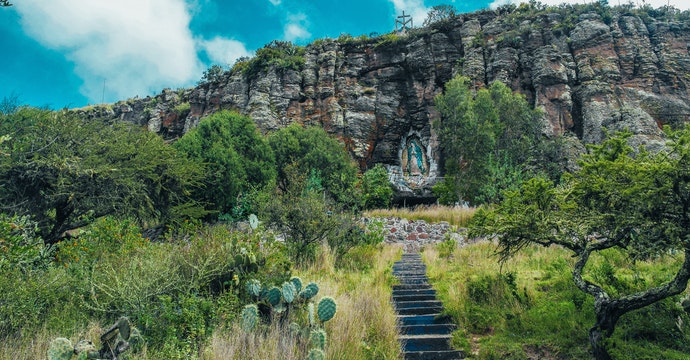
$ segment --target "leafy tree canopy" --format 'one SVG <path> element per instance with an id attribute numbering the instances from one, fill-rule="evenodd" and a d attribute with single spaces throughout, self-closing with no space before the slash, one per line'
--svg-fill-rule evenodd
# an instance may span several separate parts
<path id="1" fill-rule="evenodd" d="M 46 243 L 54 243 L 60 240 L 66 231 L 84 226 L 105 215 L 133 216 L 140 224 L 153 225 L 201 215 L 204 210 L 189 197 L 191 188 L 197 185 L 202 168 L 180 156 L 157 135 L 122 123 L 109 125 L 96 121 L 85 121 L 66 111 L 56 112 L 26 107 L 9 114 L 0 114 L 0 137 L 3 137 L 0 164 L 0 211 L 21 216 L 30 214 L 38 225 L 38 233 Z"/>
<path id="2" fill-rule="evenodd" d="M 390 205 L 394 194 L 392 186 L 389 180 L 387 168 L 380 164 L 376 164 L 374 167 L 365 172 L 362 176 L 362 196 L 363 206 L 365 209 L 386 208 Z"/>
<path id="3" fill-rule="evenodd" d="M 500 191 L 520 182 L 524 167 L 540 139 L 540 112 L 531 108 L 521 94 L 512 92 L 507 86 L 499 81 L 494 82 L 488 89 L 470 90 L 470 78 L 458 76 L 446 84 L 445 93 L 438 96 L 435 101 L 442 118 L 433 123 L 438 134 L 445 163 L 446 180 L 437 187 L 437 195 L 447 202 L 468 201 L 475 204 L 498 201 L 500 197 Z"/>
<path id="4" fill-rule="evenodd" d="M 224 213 L 231 213 L 233 209 L 238 203 L 238 197 L 254 189 L 258 189 L 274 183 L 276 176 L 276 172 L 274 156 L 266 140 L 258 131 L 255 124 L 251 119 L 236 112 L 222 111 L 203 119 L 197 127 L 190 131 L 174 144 L 175 148 L 188 155 L 190 159 L 207 165 L 206 172 L 203 182 L 205 186 L 196 192 L 199 200 L 206 202 L 212 211 Z"/>
<path id="5" fill-rule="evenodd" d="M 338 202 L 351 206 L 358 202 L 355 190 L 357 179 L 357 168 L 342 144 L 330 136 L 321 127 L 302 127 L 296 123 L 273 133 L 269 138 L 269 143 L 275 154 L 278 173 L 278 185 L 284 193 L 299 179 L 303 180 L 315 171 L 319 174 L 321 185 L 328 195 Z"/>
<path id="6" fill-rule="evenodd" d="M 545 179 L 535 178 L 524 183 L 519 189 L 506 192 L 504 201 L 492 208 L 482 209 L 476 214 L 471 227 L 471 236 L 496 236 L 499 242 L 499 253 L 504 261 L 528 244 L 557 245 L 572 251 L 576 261 L 573 270 L 574 282 L 580 290 L 593 296 L 595 301 L 596 324 L 590 329 L 590 339 L 596 359 L 609 359 L 605 339 L 611 336 L 620 317 L 629 312 L 649 305 L 684 291 L 690 278 L 690 127 L 680 131 L 667 131 L 669 137 L 668 150 L 652 154 L 642 149 L 636 152 L 626 143 L 630 133 L 623 133 L 605 141 L 602 145 L 591 147 L 591 152 L 581 158 L 579 171 L 565 177 L 560 187 Z M 618 288 L 588 276 L 588 259 L 606 251 L 619 251 L 627 255 L 631 262 L 658 261 L 683 253 L 684 259 L 675 270 L 670 270 L 664 282 L 629 288 Z M 616 280 L 610 276 L 607 281 Z"/>

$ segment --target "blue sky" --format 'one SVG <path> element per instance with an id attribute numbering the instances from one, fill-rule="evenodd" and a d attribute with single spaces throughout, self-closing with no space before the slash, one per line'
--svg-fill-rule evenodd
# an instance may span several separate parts
<path id="1" fill-rule="evenodd" d="M 393 31 L 395 17 L 403 11 L 414 16 L 415 25 L 421 25 L 430 7 L 443 4 L 453 5 L 461 12 L 468 12 L 518 0 L 310 0 L 225 0 L 13 0 L 14 6 L 0 9 L 0 46 L 3 50 L 0 60 L 0 97 L 17 96 L 23 104 L 56 108 L 82 106 L 156 94 L 165 88 L 180 88 L 193 86 L 201 77 L 203 71 L 213 64 L 232 65 L 238 57 L 253 55 L 254 51 L 273 40 L 288 40 L 300 45 L 325 37 L 335 38 L 344 32 L 354 36 L 376 32 L 381 34 Z M 687 9 L 689 0 L 669 0 L 678 8 Z M 653 6 L 666 5 L 668 0 L 646 0 Z M 547 0 L 543 3 L 556 3 L 564 0 Z"/>

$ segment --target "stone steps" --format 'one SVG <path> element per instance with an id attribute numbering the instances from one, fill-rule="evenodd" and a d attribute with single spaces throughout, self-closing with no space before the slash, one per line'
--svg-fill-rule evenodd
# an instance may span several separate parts
<path id="1" fill-rule="evenodd" d="M 449 344 L 452 332 L 456 327 L 447 316 L 439 316 L 443 309 L 441 302 L 437 300 L 435 291 L 431 288 L 426 275 L 426 267 L 421 260 L 421 256 L 417 253 L 404 253 L 402 259 L 394 264 L 393 273 L 399 280 L 399 284 L 393 286 L 393 305 L 397 312 L 400 326 L 399 331 L 399 338 L 405 359 L 446 360 L 465 359 L 465 354 L 461 351 L 452 349 Z"/>

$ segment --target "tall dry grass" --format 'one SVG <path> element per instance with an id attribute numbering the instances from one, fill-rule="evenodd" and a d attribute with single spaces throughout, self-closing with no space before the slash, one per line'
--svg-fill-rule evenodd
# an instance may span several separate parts
<path id="1" fill-rule="evenodd" d="M 324 325 L 328 337 L 326 351 L 327 359 L 350 360 L 373 359 L 399 359 L 401 354 L 397 336 L 397 317 L 390 300 L 393 278 L 391 270 L 392 264 L 401 255 L 401 248 L 394 246 L 383 246 L 374 251 L 370 256 L 371 267 L 366 270 L 336 268 L 329 250 L 324 251 L 313 265 L 306 269 L 297 270 L 295 275 L 300 276 L 303 281 L 315 281 L 320 287 L 316 302 L 323 296 L 331 296 L 337 301 L 337 312 L 335 317 Z M 203 358 L 209 360 L 232 359 L 280 359 L 291 360 L 304 359 L 310 346 L 290 335 L 288 330 L 280 327 L 273 326 L 259 333 L 246 334 L 234 324 L 226 331 L 219 331 L 214 334 L 208 346 L 203 352 Z"/>
<path id="2" fill-rule="evenodd" d="M 363 214 L 368 217 L 398 217 L 410 220 L 423 220 L 430 223 L 435 223 L 445 221 L 452 225 L 460 227 L 465 227 L 476 211 L 474 207 L 453 206 L 433 205 L 421 205 L 414 208 L 401 208 L 381 209 L 369 210 Z"/>

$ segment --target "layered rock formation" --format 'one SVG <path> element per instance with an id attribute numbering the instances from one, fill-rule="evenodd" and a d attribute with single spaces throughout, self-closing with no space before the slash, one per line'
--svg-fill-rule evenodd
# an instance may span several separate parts
<path id="1" fill-rule="evenodd" d="M 432 124 L 439 116 L 434 107 L 434 97 L 443 91 L 444 84 L 458 73 L 468 76 L 480 87 L 499 79 L 525 95 L 533 105 L 545 109 L 544 133 L 551 136 L 572 133 L 584 143 L 598 143 L 605 137 L 605 128 L 613 131 L 627 128 L 635 133 L 634 142 L 654 145 L 662 139 L 662 124 L 680 125 L 690 120 L 690 22 L 639 16 L 622 8 L 604 13 L 555 9 L 537 10 L 524 6 L 462 15 L 404 35 L 391 34 L 373 38 L 324 39 L 307 46 L 302 67 L 298 69 L 270 65 L 250 76 L 240 71 L 231 71 L 191 89 L 177 91 L 167 90 L 156 96 L 119 102 L 109 107 L 96 107 L 86 111 L 90 116 L 116 118 L 144 125 L 170 139 L 176 138 L 197 124 L 203 116 L 222 109 L 235 109 L 252 117 L 265 133 L 295 122 L 321 126 L 342 140 L 364 170 L 377 162 L 387 165 L 393 184 L 403 193 L 425 196 L 440 174 L 441 157 Z"/>

